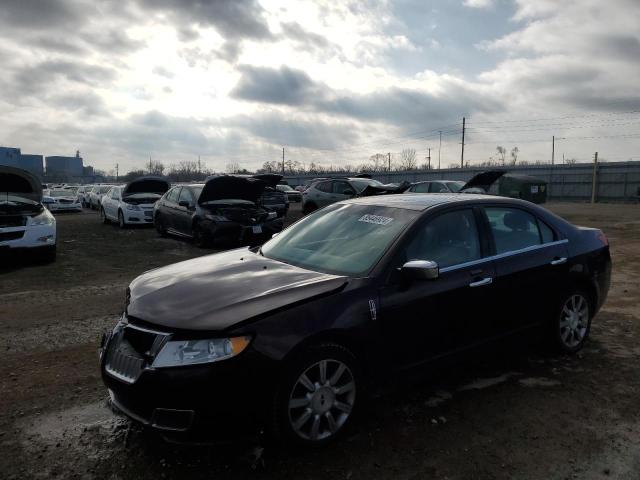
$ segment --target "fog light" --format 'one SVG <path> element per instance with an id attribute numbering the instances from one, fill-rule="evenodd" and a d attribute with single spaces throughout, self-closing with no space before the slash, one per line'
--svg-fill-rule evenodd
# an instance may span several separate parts
<path id="1" fill-rule="evenodd" d="M 47 243 L 51 243 L 55 240 L 54 239 L 53 235 L 46 235 L 48 236 L 43 236 L 38 238 L 37 241 Z"/>

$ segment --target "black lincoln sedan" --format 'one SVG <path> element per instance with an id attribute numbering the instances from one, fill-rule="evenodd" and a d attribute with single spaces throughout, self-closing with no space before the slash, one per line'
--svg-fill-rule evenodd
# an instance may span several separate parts
<path id="1" fill-rule="evenodd" d="M 259 248 L 242 248 L 203 257 L 152 270 L 135 279 L 127 290 L 126 309 L 117 326 L 102 339 L 101 370 L 114 406 L 129 417 L 177 439 L 202 435 L 217 440 L 262 427 L 276 437 L 303 444 L 318 444 L 332 440 L 344 430 L 363 401 L 364 386 L 399 370 L 420 368 L 439 360 L 497 340 L 542 333 L 561 353 L 577 352 L 587 339 L 592 319 L 607 297 L 611 267 L 607 237 L 598 229 L 577 227 L 529 202 L 492 196 L 459 194 L 373 196 L 336 203 L 303 218 Z"/>

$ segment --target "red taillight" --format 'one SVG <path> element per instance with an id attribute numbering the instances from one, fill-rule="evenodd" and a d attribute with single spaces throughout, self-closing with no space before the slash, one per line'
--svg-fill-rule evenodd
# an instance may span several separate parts
<path id="1" fill-rule="evenodd" d="M 597 238 L 606 246 L 609 246 L 609 242 L 607 237 L 603 232 L 599 230 L 597 234 Z"/>

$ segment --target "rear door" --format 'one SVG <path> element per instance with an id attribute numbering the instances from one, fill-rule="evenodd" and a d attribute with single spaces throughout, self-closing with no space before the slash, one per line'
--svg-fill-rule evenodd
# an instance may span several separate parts
<path id="1" fill-rule="evenodd" d="M 496 299 L 493 283 L 494 269 L 491 259 L 486 258 L 486 244 L 480 236 L 478 212 L 471 208 L 458 208 L 429 219 L 413 231 L 405 246 L 400 248 L 389 282 L 380 293 L 380 308 L 381 334 L 393 351 L 391 357 L 400 366 L 410 366 L 475 344 L 483 335 L 478 335 L 478 328 L 494 306 Z M 438 279 L 406 282 L 396 270 L 409 260 L 432 260 L 438 263 L 440 270 Z"/>
<path id="2" fill-rule="evenodd" d="M 558 299 L 568 279 L 568 242 L 532 212 L 522 208 L 507 206 L 486 206 L 483 210 L 487 229 L 490 233 L 496 273 L 495 286 L 499 299 L 495 307 L 491 325 L 492 334 L 501 335 L 544 322 L 552 315 Z"/>
<path id="3" fill-rule="evenodd" d="M 173 188 L 165 198 L 162 205 L 162 209 L 160 213 L 162 216 L 164 222 L 165 228 L 176 229 L 177 222 L 176 217 L 178 213 L 177 208 L 178 197 L 179 197 L 182 187 L 178 186 Z"/>

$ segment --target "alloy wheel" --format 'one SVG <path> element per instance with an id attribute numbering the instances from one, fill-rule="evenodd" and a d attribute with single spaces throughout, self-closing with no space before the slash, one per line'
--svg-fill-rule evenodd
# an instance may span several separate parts
<path id="1" fill-rule="evenodd" d="M 336 434 L 342 427 L 350 416 L 354 407 L 356 395 L 356 386 L 353 374 L 346 364 L 334 359 L 324 359 L 310 366 L 299 376 L 291 392 L 288 403 L 288 415 L 291 428 L 302 439 L 314 441 L 324 440 Z"/>
<path id="2" fill-rule="evenodd" d="M 562 309 L 559 325 L 560 333 L 560 338 L 565 345 L 570 348 L 574 348 L 584 341 L 587 334 L 589 323 L 589 305 L 587 299 L 581 294 L 576 293 L 570 296 L 566 301 Z"/>

